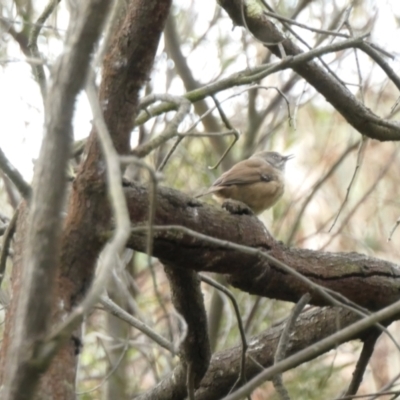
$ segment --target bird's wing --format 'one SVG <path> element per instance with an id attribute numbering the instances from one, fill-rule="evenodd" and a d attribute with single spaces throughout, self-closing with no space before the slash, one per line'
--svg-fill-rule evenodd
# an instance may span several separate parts
<path id="1" fill-rule="evenodd" d="M 210 189 L 213 191 L 220 187 L 224 187 L 234 185 L 244 185 L 263 181 L 268 182 L 274 180 L 275 175 L 272 167 L 265 161 L 257 159 L 248 159 L 235 165 L 229 170 L 222 174 L 213 184 Z"/>

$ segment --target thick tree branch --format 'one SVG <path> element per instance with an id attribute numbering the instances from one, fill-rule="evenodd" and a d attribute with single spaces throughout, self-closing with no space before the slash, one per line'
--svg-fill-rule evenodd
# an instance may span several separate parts
<path id="1" fill-rule="evenodd" d="M 322 286 L 340 293 L 352 301 L 366 308 L 375 310 L 386 306 L 400 299 L 400 271 L 396 264 L 355 253 L 333 253 L 321 252 L 304 249 L 289 248 L 274 239 L 268 232 L 263 224 L 255 217 L 232 215 L 221 209 L 202 203 L 172 189 L 160 187 L 158 191 L 155 225 L 180 225 L 209 236 L 255 248 L 254 254 L 248 254 L 208 243 L 188 235 L 164 231 L 154 233 L 154 255 L 177 267 L 228 274 L 228 278 L 231 284 L 249 293 L 287 301 L 297 302 L 303 294 L 310 291 L 309 287 L 297 278 L 283 271 L 259 256 L 257 252 L 264 252 L 283 262 L 301 274 Z M 148 192 L 144 187 L 132 184 L 126 191 L 132 224 L 145 224 L 148 206 Z M 129 242 L 133 249 L 144 251 L 146 234 L 133 234 Z M 313 291 L 311 303 L 318 305 L 327 305 L 326 300 L 317 293 Z"/>
<path id="2" fill-rule="evenodd" d="M 358 317 L 348 310 L 337 308 L 324 308 L 322 309 L 313 309 L 303 312 L 298 318 L 294 329 L 291 334 L 290 341 L 286 350 L 286 355 L 291 356 L 329 336 L 357 321 Z M 228 393 L 234 384 L 240 371 L 241 346 L 239 345 L 230 349 L 219 352 L 213 355 L 209 368 L 196 393 L 196 400 L 219 400 Z M 273 327 L 256 336 L 249 338 L 248 359 L 246 363 L 246 375 L 248 380 L 261 372 L 260 366 L 268 368 L 274 365 L 274 356 L 286 321 L 282 321 L 279 325 Z M 369 336 L 364 332 L 352 337 L 363 340 Z M 337 342 L 330 348 L 334 348 L 344 342 Z M 325 353 L 321 351 L 317 356 Z"/>
<path id="3" fill-rule="evenodd" d="M 66 46 L 69 50 L 61 56 L 54 70 L 52 83 L 45 106 L 45 130 L 44 139 L 35 172 L 33 184 L 33 191 L 28 220 L 28 228 L 23 267 L 23 279 L 19 297 L 12 342 L 7 354 L 4 382 L 5 386 L 2 396 L 6 400 L 31 398 L 37 385 L 40 374 L 47 368 L 48 364 L 35 364 L 35 360 L 37 347 L 49 328 L 53 303 L 53 290 L 59 261 L 62 220 L 60 216 L 64 205 L 66 190 L 66 168 L 69 158 L 72 141 L 72 122 L 75 100 L 84 83 L 93 48 L 100 34 L 107 11 L 109 2 L 94 0 L 84 3 L 78 18 L 72 19 L 67 33 Z"/>
<path id="4" fill-rule="evenodd" d="M 133 126 L 133 120 L 138 110 L 138 98 L 140 90 L 149 76 L 164 24 L 169 11 L 170 1 L 139 0 L 129 3 L 116 28 L 104 61 L 99 96 L 105 121 L 116 151 L 119 155 L 128 153 L 130 148 L 130 136 Z M 59 324 L 84 297 L 92 280 L 97 259 L 105 243 L 96 237 L 96 227 L 109 227 L 111 222 L 111 212 L 106 193 L 106 170 L 95 127 L 86 144 L 86 156 L 74 182 L 70 199 L 68 213 L 65 221 L 61 255 L 61 262 L 56 295 L 54 301 L 53 322 Z M 55 393 L 60 393 L 67 398 L 73 398 L 75 391 L 74 385 L 78 353 L 80 349 L 80 329 L 78 328 L 70 337 L 66 345 L 61 349 L 49 370 L 43 377 L 41 383 L 41 396 L 52 398 Z M 61 387 L 58 383 L 66 381 L 70 384 Z"/>
<path id="5" fill-rule="evenodd" d="M 256 388 L 266 381 L 270 379 L 276 374 L 284 371 L 308 360 L 316 356 L 322 352 L 326 352 L 338 343 L 341 343 L 352 339 L 362 332 L 374 325 L 376 322 L 392 320 L 399 317 L 400 309 L 400 301 L 397 302 L 379 311 L 352 324 L 321 340 L 278 363 L 264 370 L 234 393 L 224 398 L 224 400 L 238 400 L 249 394 Z"/>

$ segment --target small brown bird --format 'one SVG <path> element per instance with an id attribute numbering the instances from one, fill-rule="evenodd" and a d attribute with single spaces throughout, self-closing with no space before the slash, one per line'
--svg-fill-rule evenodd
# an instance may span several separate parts
<path id="1" fill-rule="evenodd" d="M 212 193 L 220 203 L 228 199 L 239 201 L 247 205 L 255 214 L 259 214 L 265 210 L 273 206 L 283 194 L 284 190 L 284 171 L 286 162 L 290 159 L 294 157 L 293 155 L 283 156 L 277 152 L 263 151 L 255 154 L 249 158 L 238 163 L 219 177 L 207 191 L 197 196 L 200 197 Z"/>

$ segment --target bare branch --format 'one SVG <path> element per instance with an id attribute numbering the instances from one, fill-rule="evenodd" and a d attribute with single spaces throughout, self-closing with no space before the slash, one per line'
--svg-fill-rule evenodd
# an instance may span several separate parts
<path id="1" fill-rule="evenodd" d="M 339 227 L 335 233 L 331 235 L 330 239 L 322 246 L 321 250 L 325 249 L 333 240 L 343 229 L 346 225 L 352 216 L 369 195 L 376 189 L 378 184 L 388 171 L 390 166 L 394 161 L 398 153 L 399 149 L 396 149 L 392 154 L 385 166 L 379 173 L 374 181 L 359 200 L 352 208 L 346 216 Z"/>
<path id="2" fill-rule="evenodd" d="M 397 228 L 400 224 L 400 217 L 399 217 L 394 224 L 391 230 L 390 231 L 387 241 L 391 241 L 393 235 Z"/>
<path id="3" fill-rule="evenodd" d="M 2 150 L 0 148 L 0 167 L 3 171 L 9 178 L 14 184 L 18 190 L 25 199 L 29 198 L 31 194 L 31 188 L 29 184 L 25 181 L 23 177 L 20 173 L 10 162 L 7 158 Z"/>
<path id="4" fill-rule="evenodd" d="M 48 329 L 53 305 L 52 288 L 55 281 L 59 259 L 62 221 L 60 217 L 64 203 L 67 183 L 65 177 L 66 169 L 72 144 L 72 130 L 71 126 L 76 96 L 83 87 L 93 47 L 99 37 L 108 8 L 109 2 L 96 0 L 83 3 L 79 17 L 70 20 L 66 45 L 70 50 L 62 55 L 56 65 L 52 85 L 49 90 L 45 108 L 45 134 L 34 176 L 33 192 L 28 221 L 28 229 L 23 276 L 15 323 L 13 339 L 7 355 L 8 364 L 5 374 L 3 398 L 9 400 L 24 398 L 28 394 L 33 394 L 41 372 L 47 368 L 48 363 L 38 364 L 32 362 L 37 356 L 36 351 Z"/>
<path id="5" fill-rule="evenodd" d="M 182 80 L 185 87 L 186 91 L 192 91 L 201 87 L 200 83 L 196 81 L 187 63 L 186 57 L 182 54 L 181 47 L 181 38 L 177 31 L 175 20 L 172 14 L 170 14 L 167 20 L 164 32 L 165 46 L 168 54 L 174 62 L 176 70 Z M 201 120 L 206 132 L 216 132 L 220 130 L 220 127 L 217 119 L 211 114 L 207 114 L 207 117 Z M 211 137 L 210 142 L 220 156 L 223 152 L 225 147 L 225 142 L 220 138 L 215 138 Z M 207 102 L 203 99 L 193 104 L 195 110 L 198 115 L 203 115 L 207 112 L 208 108 Z M 228 157 L 225 167 L 229 167 L 232 162 L 232 159 Z"/>
<path id="6" fill-rule="evenodd" d="M 350 36 L 349 35 L 334 31 L 327 30 L 315 28 L 312 27 L 301 23 L 295 20 L 281 16 L 274 12 L 263 11 L 264 14 L 268 16 L 276 19 L 280 21 L 286 22 L 290 24 L 295 25 L 307 30 L 318 33 L 345 38 L 349 38 Z"/>
<path id="7" fill-rule="evenodd" d="M 163 348 L 174 354 L 176 353 L 176 349 L 174 348 L 173 344 L 158 334 L 144 323 L 128 313 L 124 309 L 120 307 L 107 296 L 103 295 L 100 300 L 100 302 L 107 311 L 121 319 L 140 331 L 146 335 Z"/>
<path id="8" fill-rule="evenodd" d="M 0 288 L 4 277 L 6 266 L 7 257 L 8 257 L 12 238 L 15 232 L 19 212 L 17 208 L 14 214 L 8 225 L 4 235 L 2 244 L 1 248 L 0 259 Z"/>
<path id="9" fill-rule="evenodd" d="M 207 332 L 207 319 L 200 287 L 200 280 L 196 272 L 189 270 L 177 269 L 166 265 L 165 269 L 171 288 L 171 295 L 173 304 L 176 309 L 184 318 L 187 324 L 188 330 L 187 336 L 184 340 L 181 346 L 181 362 L 170 375 L 165 378 L 156 386 L 148 392 L 137 397 L 138 400 L 156 399 L 161 400 L 178 399 L 183 398 L 187 395 L 188 383 L 191 391 L 193 387 L 197 388 L 208 367 L 211 355 Z M 188 372 L 188 368 L 192 369 Z"/>
<path id="10" fill-rule="evenodd" d="M 397 302 L 351 325 L 328 337 L 314 344 L 314 345 L 295 354 L 267 369 L 262 372 L 234 393 L 223 398 L 223 400 L 239 400 L 242 398 L 276 374 L 285 371 L 298 364 L 301 360 L 305 361 L 311 357 L 319 351 L 328 349 L 335 344 L 351 338 L 358 333 L 372 326 L 376 323 L 392 317 L 400 312 L 400 301 Z"/>
<path id="11" fill-rule="evenodd" d="M 294 327 L 295 323 L 301 312 L 310 300 L 311 296 L 307 293 L 308 294 L 303 295 L 299 301 L 293 308 L 283 330 L 275 353 L 274 362 L 276 364 L 283 360 L 285 358 L 287 349 L 292 331 Z M 273 384 L 277 392 L 282 400 L 290 400 L 289 394 L 283 384 L 282 374 L 277 374 L 272 378 Z"/>
<path id="12" fill-rule="evenodd" d="M 312 62 L 308 59 L 290 66 L 305 79 L 337 109 L 350 124 L 362 134 L 368 137 L 383 141 L 394 140 L 400 140 L 400 124 L 395 121 L 390 121 L 379 118 L 359 101 L 328 72 L 316 63 Z M 278 42 L 282 41 L 285 51 L 288 56 L 282 62 L 296 58 L 300 55 L 311 54 L 318 48 L 304 54 L 299 47 L 290 40 L 284 37 L 283 35 L 269 19 L 264 15 L 262 6 L 258 5 L 254 9 L 246 8 L 246 20 L 247 26 L 253 34 L 262 42 L 266 40 L 274 42 Z M 236 25 L 243 25 L 242 21 L 241 8 L 242 1 L 219 0 L 219 4 L 226 10 Z M 271 51 L 280 58 L 281 52 L 277 46 L 268 46 Z M 368 51 L 363 44 L 364 40 L 360 40 L 353 44 L 362 50 Z M 385 71 L 388 75 L 390 72 L 386 64 Z M 253 78 L 258 79 L 257 74 Z M 346 40 L 341 43 L 348 42 Z"/>
<path id="13" fill-rule="evenodd" d="M 355 181 L 361 166 L 362 161 L 364 153 L 364 150 L 367 143 L 367 139 L 364 135 L 361 141 L 360 140 L 359 146 L 355 168 L 349 184 L 346 190 L 346 194 L 344 199 L 341 205 L 331 226 L 327 232 L 331 232 L 337 221 L 343 208 L 347 202 L 350 194 L 350 191 Z"/>
<path id="14" fill-rule="evenodd" d="M 33 26 L 32 30 L 30 34 L 28 45 L 32 58 L 42 60 L 37 44 L 37 40 L 44 23 L 54 10 L 60 2 L 62 0 L 49 0 L 49 2 L 36 22 Z M 43 66 L 40 62 L 36 64 L 32 64 L 32 68 L 36 79 L 39 85 L 41 92 L 43 101 L 45 101 L 46 95 L 46 78 Z"/>
<path id="15" fill-rule="evenodd" d="M 362 350 L 355 369 L 353 375 L 351 382 L 345 394 L 341 399 L 347 396 L 355 395 L 357 392 L 362 381 L 364 373 L 368 365 L 370 359 L 373 353 L 374 348 L 377 340 L 380 336 L 379 332 L 374 331 L 367 337 L 363 344 Z"/>
<path id="16" fill-rule="evenodd" d="M 150 104 L 161 100 L 166 102 L 175 104 L 178 108 L 178 110 L 172 120 L 165 128 L 164 132 L 150 142 L 142 144 L 132 151 L 132 154 L 140 158 L 145 156 L 178 134 L 177 129 L 180 124 L 190 111 L 191 103 L 184 97 L 173 96 L 166 94 L 152 94 L 141 100 L 141 108 L 146 108 Z"/>
<path id="17" fill-rule="evenodd" d="M 231 390 L 241 383 L 245 382 L 246 362 L 246 352 L 248 347 L 247 343 L 246 336 L 240 312 L 237 302 L 233 294 L 229 290 L 219 283 L 211 278 L 204 275 L 200 275 L 200 279 L 205 282 L 214 287 L 225 294 L 230 300 L 234 308 L 239 330 L 241 340 L 242 348 L 240 368 L 240 373 L 238 378 Z"/>
<path id="18" fill-rule="evenodd" d="M 349 39 L 337 43 L 311 50 L 307 52 L 288 57 L 284 60 L 277 62 L 248 69 L 235 73 L 228 77 L 187 93 L 183 96 L 192 102 L 196 102 L 226 89 L 236 86 L 251 84 L 260 80 L 275 72 L 298 66 L 308 62 L 322 55 L 355 47 L 358 43 L 362 42 L 365 36 Z M 174 109 L 171 104 L 161 104 L 151 109 L 149 113 L 143 112 L 136 118 L 135 124 L 140 125 L 148 121 L 150 118 Z M 367 118 L 374 115 L 363 110 L 363 117 Z"/>

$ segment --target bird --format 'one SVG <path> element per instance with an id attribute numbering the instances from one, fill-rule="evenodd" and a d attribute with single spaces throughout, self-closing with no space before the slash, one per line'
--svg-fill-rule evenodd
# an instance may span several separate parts
<path id="1" fill-rule="evenodd" d="M 218 202 L 223 203 L 229 200 L 238 201 L 245 204 L 256 215 L 260 214 L 274 205 L 284 193 L 284 173 L 286 162 L 295 156 L 291 154 L 286 156 L 274 151 L 262 151 L 254 154 L 249 158 L 239 162 L 223 174 L 204 192 L 195 197 L 201 197 L 212 193 Z"/>

